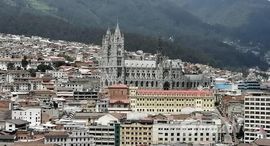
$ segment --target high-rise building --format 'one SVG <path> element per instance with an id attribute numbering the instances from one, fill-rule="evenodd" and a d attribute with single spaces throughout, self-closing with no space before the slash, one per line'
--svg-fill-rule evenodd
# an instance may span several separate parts
<path id="1" fill-rule="evenodd" d="M 244 112 L 245 117 L 244 128 L 245 135 L 244 136 L 244 142 L 249 143 L 259 138 L 270 138 L 270 93 L 260 92 L 250 92 L 245 97 L 245 106 L 244 104 L 245 110 L 244 109 L 245 113 Z"/>

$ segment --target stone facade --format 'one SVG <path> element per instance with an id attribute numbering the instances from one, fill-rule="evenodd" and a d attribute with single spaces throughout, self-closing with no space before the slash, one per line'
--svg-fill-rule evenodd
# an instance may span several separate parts
<path id="1" fill-rule="evenodd" d="M 170 89 L 183 89 L 196 88 L 200 86 L 209 86 L 210 80 L 201 74 L 197 75 L 184 75 L 182 68 L 182 61 L 178 59 L 179 60 L 171 60 L 161 54 L 162 51 L 158 51 L 156 55 L 155 53 L 154 59 L 141 58 L 139 59 L 132 59 L 128 58 L 127 52 L 124 48 L 124 35 L 120 31 L 118 24 L 117 24 L 114 34 L 108 29 L 105 36 L 103 37 L 100 63 L 101 88 L 120 83 L 128 85 L 133 86 L 144 88 L 161 89 L 169 90 Z"/>

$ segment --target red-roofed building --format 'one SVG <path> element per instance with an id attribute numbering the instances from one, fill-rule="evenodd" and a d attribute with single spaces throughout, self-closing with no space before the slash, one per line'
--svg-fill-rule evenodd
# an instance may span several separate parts
<path id="1" fill-rule="evenodd" d="M 108 87 L 109 105 L 109 111 L 120 112 L 125 111 L 129 111 L 130 103 L 129 105 L 128 90 L 129 90 L 127 85 L 121 84 L 116 84 Z"/>
<path id="2" fill-rule="evenodd" d="M 190 108 L 193 111 L 213 111 L 214 109 L 215 98 L 213 92 L 209 90 L 164 90 L 144 89 L 140 89 L 132 87 L 133 88 L 129 88 L 129 94 L 130 104 L 132 111 L 141 112 L 157 113 L 170 114 L 176 114 L 181 113 L 185 111 L 191 111 Z"/>

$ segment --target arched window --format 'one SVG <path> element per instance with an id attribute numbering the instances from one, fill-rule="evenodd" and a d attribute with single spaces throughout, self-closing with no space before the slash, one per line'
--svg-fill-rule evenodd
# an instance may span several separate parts
<path id="1" fill-rule="evenodd" d="M 138 87 L 138 81 L 136 81 L 135 84 L 136 87 Z"/>
<path id="2" fill-rule="evenodd" d="M 165 82 L 163 86 L 164 91 L 165 90 L 169 90 L 170 88 L 170 83 L 169 82 Z"/>

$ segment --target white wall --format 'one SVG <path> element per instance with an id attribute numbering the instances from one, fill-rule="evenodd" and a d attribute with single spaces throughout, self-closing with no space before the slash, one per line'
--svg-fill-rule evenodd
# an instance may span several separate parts
<path id="1" fill-rule="evenodd" d="M 15 124 L 7 122 L 5 124 L 5 130 L 7 131 L 11 131 L 9 132 L 14 131 L 17 130 L 15 128 Z"/>
<path id="2" fill-rule="evenodd" d="M 30 122 L 30 126 L 36 126 L 41 124 L 41 108 L 27 108 L 29 109 L 19 110 L 12 110 L 12 119 L 20 119 L 25 120 L 29 122 Z"/>
<path id="3" fill-rule="evenodd" d="M 214 142 L 218 140 L 218 134 L 220 130 L 221 129 L 217 126 L 219 125 L 202 123 L 197 123 L 195 119 L 190 121 L 185 121 L 185 123 L 175 123 L 161 124 L 157 123 L 153 125 L 153 144 L 169 144 L 182 142 L 186 142 L 195 143 L 203 142 L 216 143 Z"/>

